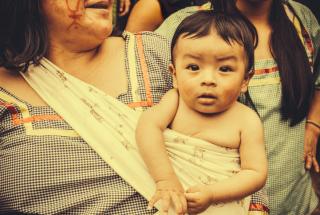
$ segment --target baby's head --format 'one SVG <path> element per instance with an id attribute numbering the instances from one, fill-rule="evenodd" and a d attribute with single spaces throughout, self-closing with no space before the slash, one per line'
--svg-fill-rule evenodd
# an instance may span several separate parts
<path id="1" fill-rule="evenodd" d="M 254 56 L 254 43 L 256 39 L 255 31 L 245 18 L 237 14 L 230 14 L 216 13 L 212 11 L 199 11 L 185 19 L 178 27 L 173 37 L 171 45 L 172 63 L 169 68 L 174 75 L 175 84 L 178 89 L 183 102 L 192 109 L 202 113 L 218 113 L 227 110 L 237 99 L 241 92 L 246 92 L 248 83 L 253 74 Z"/>

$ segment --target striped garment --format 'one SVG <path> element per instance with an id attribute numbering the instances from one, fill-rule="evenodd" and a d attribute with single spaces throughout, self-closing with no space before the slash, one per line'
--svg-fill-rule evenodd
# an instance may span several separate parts
<path id="1" fill-rule="evenodd" d="M 0 87 L 0 205 L 0 214 L 58 214 L 153 214 L 155 210 L 147 211 L 147 201 L 121 178 L 87 144 L 50 106 L 33 106 Z M 138 111 L 145 109 L 158 102 L 163 94 L 172 87 L 172 80 L 168 70 L 170 50 L 168 41 L 160 36 L 150 33 L 143 33 L 135 35 L 124 33 L 123 37 L 126 42 L 126 48 L 127 58 L 126 67 L 128 82 L 128 93 L 118 95 L 118 99 Z"/>

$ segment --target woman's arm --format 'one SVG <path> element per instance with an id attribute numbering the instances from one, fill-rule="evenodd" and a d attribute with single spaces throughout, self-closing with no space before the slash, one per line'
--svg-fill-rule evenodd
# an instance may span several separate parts
<path id="1" fill-rule="evenodd" d="M 306 164 L 306 169 L 312 169 L 312 165 L 316 171 L 319 172 L 319 165 L 316 159 L 316 149 L 320 131 L 311 122 L 320 123 L 320 77 L 320 27 L 313 13 L 305 6 L 297 2 L 290 0 L 289 2 L 294 9 L 296 13 L 301 20 L 303 25 L 306 29 L 312 40 L 312 43 L 314 47 L 314 55 L 315 61 L 314 70 L 314 74 L 318 76 L 315 77 L 316 83 L 316 90 L 306 119 L 310 121 L 309 123 L 306 123 L 305 131 L 304 146 L 304 157 Z"/>
<path id="2" fill-rule="evenodd" d="M 163 21 L 164 19 L 162 15 L 161 10 L 160 3 L 156 0 L 139 0 L 135 5 L 132 10 L 129 17 L 125 30 L 133 33 L 141 31 L 152 31 L 156 29 Z"/>
<path id="3" fill-rule="evenodd" d="M 311 169 L 313 165 L 316 172 L 319 172 L 319 165 L 317 160 L 316 159 L 316 152 L 318 140 L 320 133 L 320 89 L 319 89 L 315 91 L 315 92 L 307 118 L 305 130 L 304 149 L 304 157 L 306 164 L 306 169 Z"/>

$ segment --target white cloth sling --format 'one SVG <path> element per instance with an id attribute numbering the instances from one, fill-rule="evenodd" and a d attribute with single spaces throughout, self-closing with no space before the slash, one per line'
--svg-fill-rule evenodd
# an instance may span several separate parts
<path id="1" fill-rule="evenodd" d="M 107 95 L 94 87 L 76 78 L 61 70 L 47 59 L 42 59 L 40 66 L 31 66 L 27 72 L 21 74 L 30 85 L 46 102 L 50 106 L 68 122 L 73 129 L 91 146 L 102 159 L 106 162 L 125 180 L 142 195 L 147 199 L 151 198 L 155 191 L 155 183 L 149 174 L 145 165 L 139 154 L 135 141 L 135 129 L 137 121 L 139 117 L 139 112 L 134 111 L 124 104 L 112 97 Z M 240 162 L 238 150 L 232 149 L 227 149 L 202 140 L 187 136 L 168 129 L 164 133 L 167 150 L 177 175 L 185 188 L 201 183 L 208 184 L 215 181 L 223 180 L 237 173 L 240 169 Z M 240 201 L 211 205 L 203 214 L 238 215 L 247 214 L 250 200 L 250 196 Z M 162 206 L 158 204 L 156 206 L 159 210 Z M 174 214 L 172 207 L 169 214 Z"/>

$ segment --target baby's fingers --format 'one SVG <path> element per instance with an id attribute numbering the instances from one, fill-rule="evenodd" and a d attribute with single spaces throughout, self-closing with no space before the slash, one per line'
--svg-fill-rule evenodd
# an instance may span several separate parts
<path id="1" fill-rule="evenodd" d="M 185 195 L 183 194 L 184 195 L 180 195 L 180 200 L 182 204 L 182 208 L 184 214 L 185 213 L 187 212 L 187 201 Z"/>
<path id="2" fill-rule="evenodd" d="M 159 199 L 162 197 L 159 195 L 155 194 L 149 201 L 147 209 L 150 210 L 151 210 L 156 202 L 160 200 Z"/>
<path id="3" fill-rule="evenodd" d="M 197 214 L 202 211 L 200 210 L 202 209 L 200 209 L 196 207 L 192 208 L 188 208 L 188 214 L 193 215 L 193 214 Z"/>
<path id="4" fill-rule="evenodd" d="M 196 202 L 198 199 L 198 193 L 186 193 L 185 196 L 188 203 L 189 205 L 189 202 Z"/>
<path id="5" fill-rule="evenodd" d="M 170 196 L 166 194 L 167 195 L 162 196 L 162 213 L 163 215 L 167 215 L 168 213 L 169 208 L 170 204 Z"/>
<path id="6" fill-rule="evenodd" d="M 178 214 L 182 214 L 186 213 L 186 203 L 183 202 L 187 202 L 186 201 L 182 193 L 172 191 L 170 192 L 173 203 L 175 207 L 175 209 L 177 213 Z"/>

